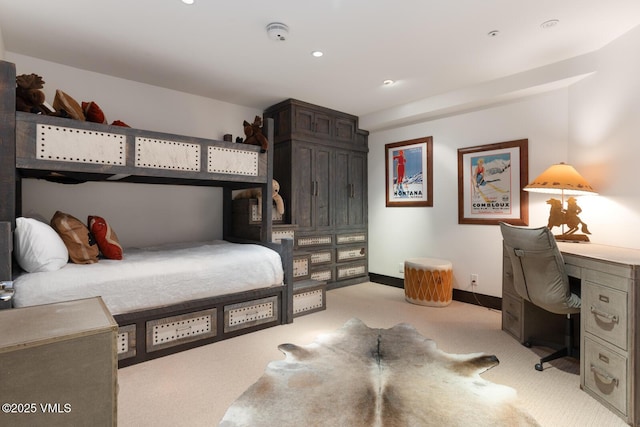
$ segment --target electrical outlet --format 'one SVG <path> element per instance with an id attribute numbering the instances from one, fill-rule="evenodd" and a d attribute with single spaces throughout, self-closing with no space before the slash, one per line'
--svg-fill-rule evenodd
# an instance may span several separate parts
<path id="1" fill-rule="evenodd" d="M 402 262 L 398 264 L 399 273 L 404 273 L 404 262 L 403 264 Z"/>
<path id="2" fill-rule="evenodd" d="M 478 286 L 478 274 L 471 274 L 471 286 L 474 287 Z"/>

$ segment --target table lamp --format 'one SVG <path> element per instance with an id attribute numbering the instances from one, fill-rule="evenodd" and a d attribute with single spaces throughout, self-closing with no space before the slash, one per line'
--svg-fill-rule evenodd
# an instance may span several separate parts
<path id="1" fill-rule="evenodd" d="M 577 204 L 575 197 L 568 197 L 566 209 L 564 196 L 576 196 L 592 194 L 598 194 L 576 170 L 573 166 L 564 163 L 560 163 L 551 166 L 525 187 L 524 191 L 554 194 L 561 194 L 561 200 L 550 198 L 546 203 L 550 205 L 550 213 L 548 225 L 549 230 L 556 226 L 561 226 L 562 234 L 555 236 L 558 241 L 589 242 L 587 234 L 591 234 L 586 224 L 577 216 L 583 211 Z M 584 234 L 576 233 L 579 231 Z M 565 233 L 565 224 L 567 228 Z"/>

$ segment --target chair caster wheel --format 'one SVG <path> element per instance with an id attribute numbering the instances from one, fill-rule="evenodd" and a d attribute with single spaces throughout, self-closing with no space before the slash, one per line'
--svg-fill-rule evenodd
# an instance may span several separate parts
<path id="1" fill-rule="evenodd" d="M 538 371 L 543 371 L 543 368 L 542 363 L 538 363 L 535 365 L 535 369 Z"/>
<path id="2" fill-rule="evenodd" d="M 528 348 L 531 348 L 532 346 L 531 342 L 527 342 L 529 341 L 525 342 L 524 341 L 523 345 Z"/>

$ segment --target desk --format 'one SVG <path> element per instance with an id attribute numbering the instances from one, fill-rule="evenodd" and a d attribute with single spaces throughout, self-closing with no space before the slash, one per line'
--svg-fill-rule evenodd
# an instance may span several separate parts
<path id="1" fill-rule="evenodd" d="M 629 249 L 588 243 L 557 243 L 563 255 L 568 275 L 578 281 L 581 287 L 580 340 L 581 355 L 580 366 L 580 380 L 581 388 L 630 424 L 640 427 L 640 358 L 637 353 L 640 346 L 640 289 L 640 250 Z M 530 337 L 553 329 L 560 332 L 550 337 L 551 341 L 562 342 L 563 316 L 554 315 L 538 308 L 520 298 L 513 287 L 513 275 L 510 263 L 505 253 L 503 261 L 502 329 L 523 343 Z"/>

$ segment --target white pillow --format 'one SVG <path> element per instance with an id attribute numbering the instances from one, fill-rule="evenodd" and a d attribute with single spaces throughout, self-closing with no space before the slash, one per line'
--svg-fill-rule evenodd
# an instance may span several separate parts
<path id="1" fill-rule="evenodd" d="M 14 234 L 14 253 L 18 263 L 22 269 L 28 272 L 39 272 L 54 271 L 59 269 L 66 265 L 69 257 L 67 248 L 58 233 L 49 225 L 35 219 L 20 217 L 16 219 L 16 226 Z"/>

